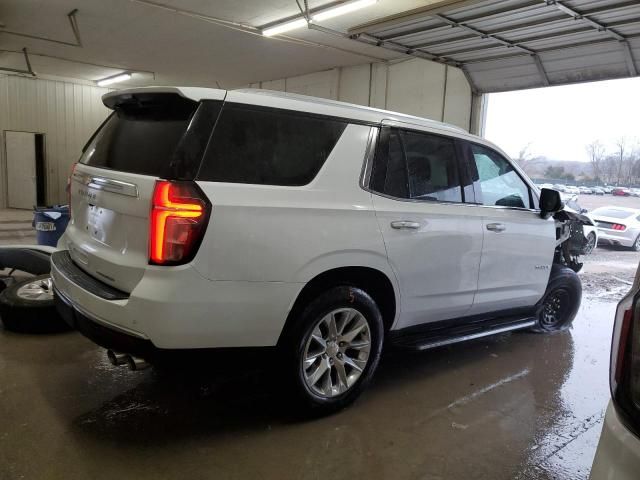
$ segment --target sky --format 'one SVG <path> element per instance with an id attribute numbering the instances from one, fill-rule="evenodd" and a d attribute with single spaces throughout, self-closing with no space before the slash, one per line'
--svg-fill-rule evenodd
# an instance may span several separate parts
<path id="1" fill-rule="evenodd" d="M 598 138 L 610 152 L 614 147 L 614 141 L 621 136 L 627 136 L 631 140 L 640 142 L 640 78 L 634 78 L 499 93 L 489 95 L 485 136 L 514 158 L 524 146 L 530 143 L 529 152 L 534 156 L 542 155 L 555 160 L 589 161 L 585 146 Z"/>

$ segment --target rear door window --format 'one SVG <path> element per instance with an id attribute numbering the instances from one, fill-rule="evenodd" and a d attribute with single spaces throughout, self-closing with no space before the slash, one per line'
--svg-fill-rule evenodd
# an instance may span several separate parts
<path id="1" fill-rule="evenodd" d="M 372 190 L 392 197 L 428 201 L 462 202 L 462 195 L 454 139 L 426 133 L 385 128 L 382 133 L 373 166 L 371 185 Z"/>
<path id="2" fill-rule="evenodd" d="M 116 105 L 114 112 L 94 135 L 84 150 L 80 163 L 91 166 L 145 175 L 160 176 L 166 172 L 199 104 L 175 94 L 148 94 L 134 96 Z"/>
<path id="3" fill-rule="evenodd" d="M 347 121 L 293 111 L 234 104 L 225 104 L 214 130 L 198 176 L 198 180 L 220 182 L 292 186 L 306 185 L 314 179 L 333 149 L 347 125 Z"/>

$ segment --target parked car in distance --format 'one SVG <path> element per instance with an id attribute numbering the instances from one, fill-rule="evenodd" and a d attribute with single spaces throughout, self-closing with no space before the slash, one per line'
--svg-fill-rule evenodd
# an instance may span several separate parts
<path id="1" fill-rule="evenodd" d="M 552 184 L 546 183 L 542 183 L 544 184 L 540 184 L 539 187 L 541 189 L 543 188 L 554 189 L 554 186 Z"/>
<path id="2" fill-rule="evenodd" d="M 595 195 L 604 195 L 605 193 L 604 189 L 600 187 L 595 187 L 592 189 L 592 193 Z"/>
<path id="3" fill-rule="evenodd" d="M 579 194 L 581 193 L 578 187 L 572 186 L 566 186 L 565 189 L 565 193 L 570 194 Z"/>
<path id="4" fill-rule="evenodd" d="M 593 192 L 591 188 L 584 186 L 580 186 L 579 188 L 578 186 L 579 193 L 584 194 L 592 194 Z"/>
<path id="5" fill-rule="evenodd" d="M 590 216 L 595 222 L 599 233 L 599 241 L 606 244 L 623 246 L 631 248 L 636 251 L 640 251 L 640 209 L 636 209 L 610 206 L 612 207 L 601 207 L 591 211 Z"/>
<path id="6" fill-rule="evenodd" d="M 629 188 L 630 195 L 634 197 L 640 197 L 640 189 L 635 188 L 631 188 L 630 190 Z"/>
<path id="7" fill-rule="evenodd" d="M 617 196 L 630 196 L 631 194 L 630 190 L 628 188 L 622 187 L 616 187 L 611 190 L 612 195 Z"/>
<path id="8" fill-rule="evenodd" d="M 554 184 L 553 187 L 553 189 L 563 193 L 566 192 L 566 186 L 562 184 Z"/>
<path id="9" fill-rule="evenodd" d="M 640 347 L 640 304 L 640 267 L 630 292 L 619 302 L 615 317 L 611 355 L 609 380 L 612 397 L 607 408 L 602 431 L 590 475 L 590 480 L 636 480 L 640 471 L 640 385 L 638 381 L 640 364 L 637 360 L 637 352 Z"/>
<path id="10" fill-rule="evenodd" d="M 91 139 L 70 177 L 71 221 L 52 258 L 51 271 L 58 310 L 71 326 L 107 349 L 113 365 L 128 364 L 131 369 L 175 350 L 265 347 L 279 350 L 279 366 L 272 373 L 286 377 L 299 403 L 324 414 L 348 405 L 366 386 L 378 366 L 383 343 L 414 350 L 423 350 L 509 330 L 558 331 L 569 327 L 581 303 L 581 281 L 565 264 L 574 252 L 561 247 L 573 237 L 566 225 L 580 218 L 563 208 L 558 191 L 544 189 L 539 192 L 522 170 L 494 145 L 459 128 L 411 116 L 282 92 L 161 87 L 112 91 L 103 96 L 103 103 L 114 111 Z"/>
<path id="11" fill-rule="evenodd" d="M 607 186 L 603 186 L 602 189 L 605 193 L 606 194 L 610 194 L 612 193 L 613 187 Z"/>

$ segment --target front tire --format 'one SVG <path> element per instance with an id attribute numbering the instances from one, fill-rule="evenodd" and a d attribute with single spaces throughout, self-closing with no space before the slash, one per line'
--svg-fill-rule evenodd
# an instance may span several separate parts
<path id="1" fill-rule="evenodd" d="M 381 312 L 374 300 L 362 289 L 349 286 L 333 287 L 311 301 L 297 318 L 293 318 L 294 324 L 284 346 L 287 352 L 285 357 L 292 387 L 304 410 L 315 415 L 323 415 L 335 412 L 347 406 L 357 398 L 369 383 L 378 365 L 383 344 L 384 330 Z"/>
<path id="2" fill-rule="evenodd" d="M 553 264 L 548 285 L 543 298 L 538 302 L 536 310 L 537 323 L 531 330 L 538 333 L 546 333 L 565 330 L 570 327 L 580 307 L 582 292 L 582 288 L 580 280 L 577 274 L 571 269 L 558 264 Z"/>
<path id="3" fill-rule="evenodd" d="M 596 246 L 596 235 L 594 232 L 590 232 L 587 237 L 587 242 L 584 251 L 583 255 L 588 255 L 592 253 Z"/>

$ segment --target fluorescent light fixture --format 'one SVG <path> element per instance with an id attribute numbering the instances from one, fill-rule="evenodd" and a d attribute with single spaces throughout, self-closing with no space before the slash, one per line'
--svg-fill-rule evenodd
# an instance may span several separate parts
<path id="1" fill-rule="evenodd" d="M 122 73 L 113 76 L 102 79 L 97 81 L 97 85 L 101 87 L 107 86 L 116 83 L 125 81 L 131 79 L 132 75 L 129 73 Z"/>
<path id="2" fill-rule="evenodd" d="M 311 14 L 311 21 L 321 21 L 343 15 L 377 3 L 379 0 L 352 0 Z M 303 17 L 297 17 L 297 18 L 276 24 L 262 30 L 262 35 L 269 37 L 305 27 L 307 26 L 307 20 Z"/>
<path id="3" fill-rule="evenodd" d="M 377 3 L 378 0 L 356 0 L 354 1 L 348 2 L 323 11 L 319 11 L 311 16 L 314 21 L 321 21 L 343 15 Z"/>
<path id="4" fill-rule="evenodd" d="M 275 25 L 272 27 L 267 28 L 262 31 L 263 35 L 268 37 L 276 35 L 307 26 L 307 22 L 305 18 L 300 18 L 287 22 Z"/>

